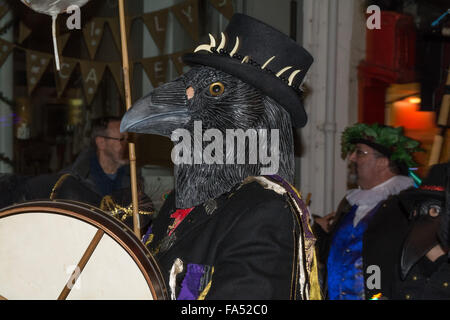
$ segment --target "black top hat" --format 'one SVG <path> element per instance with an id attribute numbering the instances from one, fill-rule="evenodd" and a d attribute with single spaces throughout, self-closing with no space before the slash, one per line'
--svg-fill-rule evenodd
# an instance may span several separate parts
<path id="1" fill-rule="evenodd" d="M 310 66 L 314 59 L 307 51 L 286 35 L 266 24 L 251 17 L 241 14 L 235 14 L 231 19 L 219 42 L 210 34 L 210 44 L 199 45 L 194 53 L 185 54 L 182 58 L 184 62 L 191 65 L 199 64 L 216 68 L 237 77 L 243 81 L 252 85 L 282 105 L 290 114 L 293 127 L 303 127 L 308 120 L 303 106 L 300 87 Z"/>
<path id="2" fill-rule="evenodd" d="M 444 199 L 447 180 L 450 175 L 450 162 L 445 163 L 437 164 L 431 167 L 427 175 L 423 180 L 419 188 L 415 189 L 413 193 L 413 197 L 429 197 L 434 198 L 440 200 Z"/>

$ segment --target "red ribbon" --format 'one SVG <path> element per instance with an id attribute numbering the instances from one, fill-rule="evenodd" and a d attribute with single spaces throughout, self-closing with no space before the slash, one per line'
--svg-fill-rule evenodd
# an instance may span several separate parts
<path id="1" fill-rule="evenodd" d="M 420 189 L 424 190 L 439 191 L 444 191 L 444 188 L 441 186 L 433 186 L 423 185 L 425 186 L 420 186 Z"/>
<path id="2" fill-rule="evenodd" d="M 184 209 L 178 209 L 173 213 L 172 213 L 170 217 L 173 218 L 175 218 L 175 220 L 170 229 L 169 235 L 173 234 L 172 233 L 178 226 L 182 221 L 194 208 L 193 206 L 192 208 Z"/>

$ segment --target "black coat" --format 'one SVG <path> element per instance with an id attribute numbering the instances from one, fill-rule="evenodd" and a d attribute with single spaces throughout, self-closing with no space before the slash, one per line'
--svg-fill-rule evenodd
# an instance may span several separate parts
<path id="1" fill-rule="evenodd" d="M 400 300 L 446 300 L 450 299 L 450 262 L 447 255 L 443 255 L 433 262 L 432 262 L 425 256 L 415 265 L 412 268 L 404 281 L 397 281 L 394 286 L 393 299 Z"/>
<path id="2" fill-rule="evenodd" d="M 206 209 L 208 205 L 197 205 L 174 231 L 171 238 L 166 238 L 168 227 L 175 220 L 169 216 L 176 210 L 174 193 L 170 194 L 152 226 L 153 239 L 149 246 L 159 263 L 166 282 L 169 286 L 171 268 L 177 258 L 182 259 L 183 265 L 196 264 L 209 267 L 206 270 L 213 270 L 208 278 L 213 280 L 205 299 L 292 299 L 299 298 L 297 257 L 296 253 L 300 232 L 298 221 L 285 196 L 264 188 L 257 182 L 250 182 L 215 199 L 217 207 L 213 212 Z M 183 277 L 177 277 L 176 294 L 177 298 Z M 197 289 L 201 292 L 205 288 L 205 284 Z"/>
<path id="3" fill-rule="evenodd" d="M 366 299 L 370 299 L 375 294 L 382 293 L 382 296 L 389 299 L 393 297 L 393 284 L 400 280 L 400 259 L 402 246 L 407 234 L 409 226 L 407 215 L 404 211 L 398 196 L 391 196 L 382 203 L 370 221 L 368 227 L 363 236 L 363 247 L 362 251 L 363 261 L 363 270 L 365 289 L 365 295 Z M 321 268 L 321 278 L 324 285 L 324 291 L 326 291 L 326 265 L 332 238 L 340 223 L 349 212 L 351 207 L 345 198 L 341 202 L 336 213 L 336 218 L 330 230 L 329 234 L 324 233 L 316 223 L 313 227 L 318 240 L 319 257 Z M 369 289 L 366 284 L 369 277 L 374 274 L 368 267 L 373 265 L 379 267 L 381 278 L 381 284 L 380 288 Z"/>

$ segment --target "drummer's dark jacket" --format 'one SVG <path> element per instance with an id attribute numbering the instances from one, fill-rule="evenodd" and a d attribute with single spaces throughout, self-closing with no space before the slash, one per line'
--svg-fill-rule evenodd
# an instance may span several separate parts
<path id="1" fill-rule="evenodd" d="M 393 295 L 393 283 L 400 281 L 400 265 L 401 249 L 407 234 L 409 222 L 406 214 L 397 195 L 394 195 L 383 201 L 370 221 L 366 230 L 363 236 L 363 245 L 362 252 L 365 295 L 366 299 L 369 299 L 375 295 L 381 293 L 383 298 L 392 299 Z M 351 207 L 345 197 L 340 203 L 336 211 L 336 217 L 332 225 L 328 234 L 323 231 L 318 224 L 314 224 L 313 230 L 317 238 L 317 246 L 319 261 L 322 287 L 324 292 L 326 292 L 327 275 L 326 264 L 333 236 L 343 218 L 349 213 Z M 372 289 L 368 288 L 367 281 L 370 276 L 374 274 L 373 268 L 367 268 L 373 265 L 378 266 L 381 274 L 381 287 Z"/>
<path id="2" fill-rule="evenodd" d="M 81 187 L 76 185 L 75 180 L 79 182 L 92 193 L 83 201 L 98 207 L 102 207 L 101 203 L 105 196 L 111 196 L 115 204 L 124 207 L 129 207 L 132 201 L 131 186 L 131 178 L 129 165 L 123 165 L 118 170 L 115 179 L 111 179 L 106 175 L 98 162 L 94 148 L 88 148 L 80 153 L 72 165 L 64 169 L 59 173 L 60 175 L 69 174 L 73 180 L 72 187 Z M 143 191 L 143 180 L 139 174 L 138 180 L 140 219 L 140 226 L 145 231 L 151 223 L 152 215 L 146 213 L 155 211 L 151 200 Z M 129 228 L 133 229 L 133 220 L 131 214 L 124 214 L 120 209 L 120 213 L 117 217 L 125 223 Z M 65 190 L 61 190 L 62 195 Z M 84 199 L 75 199 L 79 201 Z M 82 193 L 87 195 L 87 192 Z M 63 195 L 64 199 L 67 196 Z M 109 211 L 109 208 L 104 211 Z"/>
<path id="3" fill-rule="evenodd" d="M 196 206 L 178 226 L 169 238 L 168 228 L 175 220 L 169 216 L 175 211 L 175 192 L 170 193 L 152 227 L 149 240 L 145 241 L 149 249 L 156 257 L 167 285 L 170 286 L 171 270 L 176 283 L 171 291 L 176 299 L 213 299 L 217 300 L 228 299 L 298 299 L 296 284 L 298 280 L 295 268 L 297 258 L 295 251 L 299 233 L 299 228 L 295 218 L 284 196 L 264 188 L 257 182 L 251 182 L 218 197 L 213 204 L 209 203 Z M 194 270 L 201 270 L 199 286 L 189 289 L 198 293 L 186 298 L 180 288 L 190 284 L 185 274 L 197 272 Z M 182 271 L 174 277 L 176 273 L 176 261 L 182 265 Z"/>

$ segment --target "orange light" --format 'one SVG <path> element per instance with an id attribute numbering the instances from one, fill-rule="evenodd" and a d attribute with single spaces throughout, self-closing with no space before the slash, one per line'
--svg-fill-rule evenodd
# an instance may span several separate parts
<path id="1" fill-rule="evenodd" d="M 394 127 L 402 126 L 406 129 L 421 130 L 429 130 L 435 128 L 435 112 L 419 111 L 419 107 L 416 103 L 412 103 L 409 101 L 413 98 L 408 98 L 394 103 L 394 124 L 393 122 Z"/>
<path id="2" fill-rule="evenodd" d="M 376 293 L 378 294 L 374 294 L 370 300 L 379 300 L 382 296 L 382 294 L 380 293 Z"/>
<path id="3" fill-rule="evenodd" d="M 418 97 L 410 97 L 408 100 L 409 103 L 415 104 L 419 104 L 421 101 L 422 100 Z"/>

